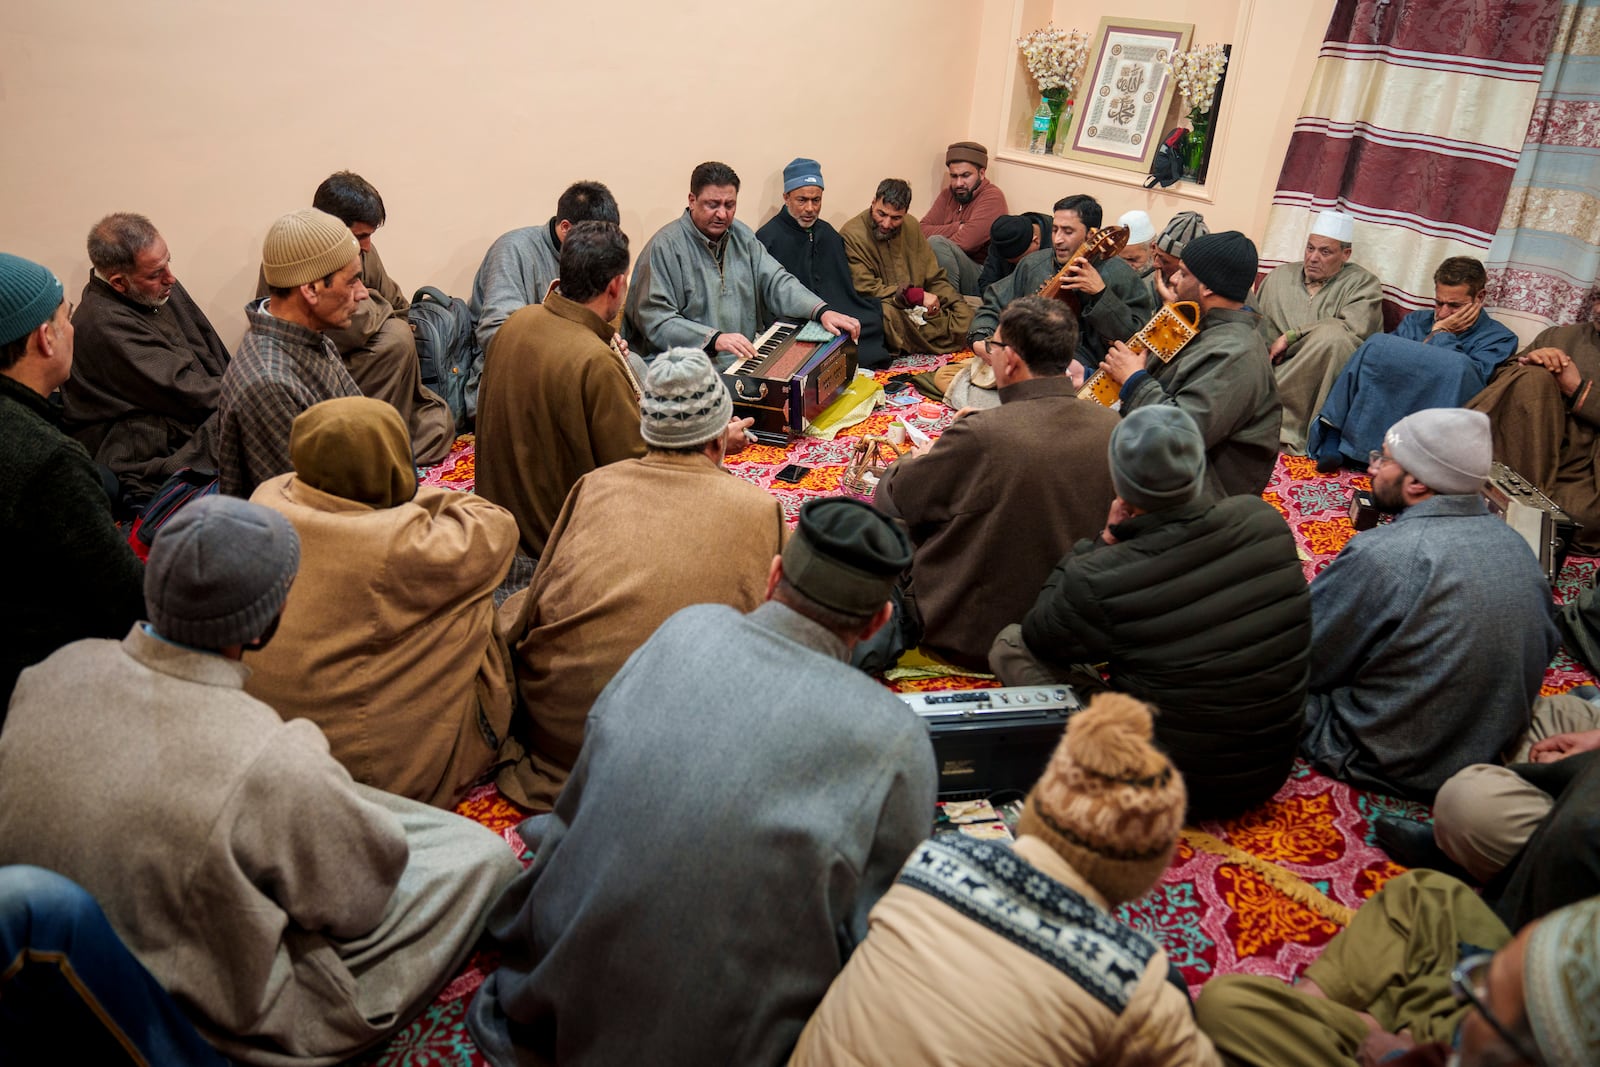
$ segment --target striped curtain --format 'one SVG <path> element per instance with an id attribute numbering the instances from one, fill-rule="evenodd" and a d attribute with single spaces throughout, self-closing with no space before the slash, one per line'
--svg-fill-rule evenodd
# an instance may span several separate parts
<path id="1" fill-rule="evenodd" d="M 1547 326 L 1583 321 L 1589 317 L 1590 293 L 1600 286 L 1600 0 L 1567 0 L 1561 15 L 1500 226 L 1488 253 L 1491 300 L 1503 310 L 1497 316 L 1526 339 Z"/>
<path id="2" fill-rule="evenodd" d="M 1485 258 L 1500 221 L 1539 92 L 1542 72 L 1562 11 L 1561 0 L 1480 0 L 1474 3 L 1446 3 L 1439 0 L 1338 0 L 1282 170 L 1261 247 L 1262 271 L 1301 258 L 1312 220 L 1319 210 L 1338 208 L 1355 218 L 1354 259 L 1384 281 L 1386 328 L 1392 328 L 1404 314 L 1432 303 L 1432 275 L 1440 260 L 1457 254 Z"/>

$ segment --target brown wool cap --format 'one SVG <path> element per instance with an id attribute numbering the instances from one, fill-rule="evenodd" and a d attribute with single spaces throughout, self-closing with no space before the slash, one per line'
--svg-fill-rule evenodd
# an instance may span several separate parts
<path id="1" fill-rule="evenodd" d="M 954 143 L 948 146 L 946 156 L 946 165 L 957 162 L 968 162 L 981 169 L 986 169 L 989 162 L 989 157 L 986 147 L 976 142 L 964 141 Z"/>
<path id="2" fill-rule="evenodd" d="M 268 286 L 285 289 L 310 283 L 341 270 L 360 255 L 359 243 L 348 226 L 335 216 L 313 208 L 304 208 L 283 216 L 274 222 L 264 241 L 262 257 L 263 273 Z"/>
<path id="3" fill-rule="evenodd" d="M 798 592 L 825 608 L 852 616 L 868 616 L 879 610 L 890 596 L 891 589 L 912 558 L 911 544 L 898 523 L 863 501 L 838 497 L 809 500 L 800 510 L 797 528 L 785 547 L 782 558 L 783 575 Z"/>
<path id="4" fill-rule="evenodd" d="M 1187 793 L 1181 775 L 1152 743 L 1152 708 L 1125 694 L 1101 693 L 1072 718 L 1049 763 L 1026 800 L 1017 831 L 1043 839 L 1114 906 L 1144 895 L 1171 862 L 1185 814 Z"/>
<path id="5" fill-rule="evenodd" d="M 291 461 L 297 478 L 314 489 L 379 509 L 388 508 L 413 500 L 418 487 L 407 426 L 393 405 L 371 397 L 339 397 L 318 403 L 294 418 L 290 440 Z"/>

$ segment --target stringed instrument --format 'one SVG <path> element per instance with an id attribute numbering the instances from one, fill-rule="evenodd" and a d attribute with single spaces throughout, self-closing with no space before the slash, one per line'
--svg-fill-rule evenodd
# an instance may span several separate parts
<path id="1" fill-rule="evenodd" d="M 1139 332 L 1126 343 L 1137 354 L 1153 353 L 1164 363 L 1168 363 L 1198 333 L 1201 314 L 1199 305 L 1192 301 L 1181 301 L 1164 305 Z M 1093 400 L 1108 408 L 1113 407 L 1119 399 L 1121 386 L 1102 368 L 1096 370 L 1084 383 L 1077 393 L 1079 399 Z"/>
<path id="2" fill-rule="evenodd" d="M 1076 314 L 1081 314 L 1081 293 L 1075 290 L 1063 288 L 1063 284 L 1076 261 L 1083 259 L 1096 266 L 1108 259 L 1117 256 L 1125 248 L 1129 235 L 1128 227 L 1112 226 L 1093 230 L 1057 272 L 1040 287 L 1036 294 L 1047 299 L 1056 299 L 1067 303 Z"/>

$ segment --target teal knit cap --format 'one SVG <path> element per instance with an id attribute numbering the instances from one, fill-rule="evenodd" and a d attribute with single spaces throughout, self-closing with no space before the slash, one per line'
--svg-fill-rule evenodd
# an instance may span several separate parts
<path id="1" fill-rule="evenodd" d="M 50 270 L 28 259 L 0 252 L 0 344 L 6 344 L 24 337 L 51 317 L 63 300 L 64 292 L 62 284 Z"/>

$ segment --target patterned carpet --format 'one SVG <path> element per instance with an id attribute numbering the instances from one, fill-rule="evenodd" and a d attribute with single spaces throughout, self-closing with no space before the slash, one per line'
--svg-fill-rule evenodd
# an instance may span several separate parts
<path id="1" fill-rule="evenodd" d="M 1292 978 L 1347 921 L 1351 911 L 1401 870 L 1369 842 L 1372 820 L 1388 813 L 1426 820 L 1425 806 L 1348 788 L 1299 764 L 1273 801 L 1235 820 L 1202 823 L 1186 830 L 1173 864 L 1151 894 L 1121 910 L 1124 919 L 1162 944 L 1196 993 L 1209 977 L 1233 972 Z M 1355 533 L 1345 513 L 1351 487 L 1366 484 L 1365 474 L 1319 475 L 1308 459 L 1282 457 L 1263 496 L 1283 513 L 1301 546 L 1308 579 L 1322 569 Z M 856 435 L 884 432 L 896 413 L 882 410 L 833 441 L 800 439 L 788 449 L 757 445 L 728 462 L 731 471 L 779 497 L 791 522 L 804 499 L 836 493 Z M 397 1067 L 439 1067 L 485 1063 L 464 1028 L 465 1007 L 496 961 L 488 954 L 477 954 L 421 1017 L 361 1063 Z M 457 810 L 506 835 L 509 847 L 524 854 L 513 829 L 522 816 L 490 786 L 475 791 Z M 446 462 L 426 473 L 425 484 L 470 491 L 474 475 L 471 437 L 462 437 Z M 1547 673 L 1544 690 L 1549 695 L 1595 679 L 1562 649 Z M 1571 558 L 1556 591 L 1560 602 L 1595 582 L 1600 558 Z M 776 471 L 791 461 L 814 469 L 797 485 L 773 484 Z M 978 679 L 929 678 L 898 683 L 901 687 L 925 689 L 985 683 Z M 914 357 L 897 362 L 892 373 L 932 369 L 938 358 Z"/>

